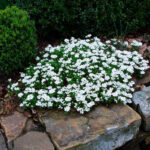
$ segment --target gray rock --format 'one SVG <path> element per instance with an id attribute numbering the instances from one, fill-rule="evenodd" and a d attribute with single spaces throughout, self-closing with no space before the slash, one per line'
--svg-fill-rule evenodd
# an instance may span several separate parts
<path id="1" fill-rule="evenodd" d="M 141 90 L 144 91 L 150 98 L 150 86 L 149 87 L 145 87 Z"/>
<path id="2" fill-rule="evenodd" d="M 87 144 L 83 145 L 79 147 L 72 148 L 71 150 L 113 150 L 124 145 L 126 142 L 132 140 L 134 136 L 135 136 L 138 131 L 138 130 L 137 126 L 138 128 L 140 123 L 141 122 L 137 121 L 135 123 L 130 125 L 126 125 L 122 127 L 110 130 L 111 131 L 107 131 L 96 139 L 92 141 Z"/>
<path id="3" fill-rule="evenodd" d="M 132 109 L 126 105 L 111 105 L 109 108 L 102 105 L 98 106 L 92 111 L 84 115 L 80 115 L 80 114 L 75 112 L 71 112 L 66 116 L 63 111 L 58 111 L 50 110 L 46 112 L 44 111 L 46 110 L 38 112 L 40 121 L 46 126 L 46 130 L 49 134 L 53 142 L 56 146 L 58 150 L 113 150 L 124 145 L 127 141 L 132 140 L 139 131 L 139 127 L 141 123 L 141 117 Z"/>
<path id="4" fill-rule="evenodd" d="M 141 91 L 135 92 L 133 96 L 133 103 L 137 109 L 140 114 L 141 114 L 143 121 L 143 126 L 145 131 L 150 131 L 150 87 L 146 87 Z"/>
<path id="5" fill-rule="evenodd" d="M 1 132 L 0 133 L 0 150 L 7 150 L 7 147 L 3 136 Z"/>
<path id="6" fill-rule="evenodd" d="M 47 133 L 38 132 L 34 131 L 30 131 L 32 132 L 29 132 L 26 134 L 18 138 L 14 141 L 14 150 L 54 150 L 54 147 L 50 140 L 46 134 Z"/>

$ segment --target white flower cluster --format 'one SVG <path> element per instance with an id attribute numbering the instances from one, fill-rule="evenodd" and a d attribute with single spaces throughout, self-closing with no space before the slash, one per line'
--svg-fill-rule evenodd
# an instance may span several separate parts
<path id="1" fill-rule="evenodd" d="M 127 103 L 131 103 L 134 82 L 132 80 L 132 74 L 136 71 L 140 73 L 140 74 L 144 74 L 144 72 L 148 67 L 148 61 L 144 60 L 142 56 L 135 51 L 133 52 L 117 50 L 114 45 L 116 41 L 115 39 L 110 40 L 103 43 L 96 37 L 90 39 L 91 35 L 87 35 L 86 39 L 78 39 L 72 38 L 69 40 L 65 38 L 65 43 L 55 47 L 48 45 L 45 50 L 42 58 L 37 57 L 37 62 L 36 66 L 31 66 L 27 68 L 26 73 L 21 73 L 21 79 L 16 83 L 10 84 L 9 89 L 10 87 L 11 92 L 17 93 L 19 98 L 20 98 L 24 101 L 20 104 L 22 106 L 31 108 L 36 106 L 43 107 L 63 109 L 65 112 L 69 112 L 71 108 L 75 108 L 79 112 L 82 114 L 91 110 L 92 107 L 100 102 L 105 103 L 117 102 Z M 129 45 L 126 41 L 123 45 Z"/>
<path id="2" fill-rule="evenodd" d="M 131 46 L 140 47 L 142 46 L 142 43 L 135 40 L 134 39 L 131 43 Z"/>

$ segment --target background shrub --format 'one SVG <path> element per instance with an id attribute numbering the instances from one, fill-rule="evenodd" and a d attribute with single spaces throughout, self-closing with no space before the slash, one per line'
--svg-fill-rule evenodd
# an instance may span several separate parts
<path id="1" fill-rule="evenodd" d="M 13 3 L 12 0 L 0 0 L 0 9 L 4 9 L 8 6 L 9 6 Z"/>
<path id="2" fill-rule="evenodd" d="M 27 12 L 18 8 L 14 6 L 10 8 L 7 7 L 5 10 L 0 10 L 0 72 L 6 73 L 7 74 L 12 72 L 23 68 L 31 62 L 35 58 L 36 54 L 36 32 L 34 22 L 30 20 L 30 18 Z"/>
<path id="3" fill-rule="evenodd" d="M 28 11 L 32 19 L 36 20 L 36 28 L 37 26 L 39 36 L 46 37 L 50 37 L 58 35 L 59 36 L 84 36 L 90 33 L 94 35 L 104 35 L 108 36 L 124 34 L 135 31 L 141 27 L 145 26 L 150 24 L 150 19 L 148 19 L 150 16 L 150 0 L 43 0 L 15 0 L 15 4 L 24 9 Z"/>

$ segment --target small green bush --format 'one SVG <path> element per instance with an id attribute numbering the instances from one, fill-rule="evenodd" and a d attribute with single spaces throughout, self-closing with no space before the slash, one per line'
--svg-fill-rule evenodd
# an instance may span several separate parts
<path id="1" fill-rule="evenodd" d="M 24 68 L 26 66 L 32 62 L 36 55 L 36 32 L 34 22 L 30 20 L 30 18 L 27 12 L 18 8 L 14 6 L 10 8 L 8 7 L 4 10 L 0 10 L 0 72 L 7 74 L 11 73 L 13 71 L 19 70 Z"/>
<path id="2" fill-rule="evenodd" d="M 37 26 L 39 36 L 45 37 L 56 36 L 56 35 L 68 37 L 69 36 L 84 36 L 90 33 L 94 35 L 104 35 L 108 36 L 125 34 L 131 32 L 138 30 L 141 27 L 145 26 L 150 23 L 149 19 L 150 15 L 150 0 L 92 0 L 36 0 L 16 0 L 16 4 L 20 7 L 28 11 L 30 15 L 36 22 L 36 28 Z"/>

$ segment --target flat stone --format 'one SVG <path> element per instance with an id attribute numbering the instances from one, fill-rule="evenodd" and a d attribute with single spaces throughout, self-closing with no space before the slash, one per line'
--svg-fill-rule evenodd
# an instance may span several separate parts
<path id="1" fill-rule="evenodd" d="M 54 150 L 54 147 L 50 140 L 46 134 L 47 133 L 38 132 L 34 131 L 30 131 L 32 132 L 29 132 L 26 134 L 16 139 L 14 143 L 14 150 Z"/>
<path id="2" fill-rule="evenodd" d="M 7 116 L 3 116 L 0 118 L 1 120 L 1 125 L 5 132 L 6 137 L 8 141 L 9 142 L 13 141 L 15 139 L 19 136 L 20 136 L 25 126 L 27 120 L 27 116 L 26 118 L 23 114 L 16 111 L 17 112 L 15 112 L 11 115 Z"/>
<path id="3" fill-rule="evenodd" d="M 79 113 L 71 112 L 66 116 L 63 111 L 59 111 L 51 110 L 45 112 L 45 110 L 38 113 L 41 123 L 45 125 L 47 131 L 58 150 L 113 150 L 121 146 L 134 137 L 138 133 L 141 122 L 141 117 L 132 109 L 126 105 L 111 105 L 109 108 L 104 106 L 100 105 L 90 112 L 84 115 L 80 115 Z"/>
<path id="4" fill-rule="evenodd" d="M 7 147 L 3 136 L 1 132 L 0 133 L 0 150 L 7 150 Z"/>
<path id="5" fill-rule="evenodd" d="M 146 87 L 141 91 L 135 92 L 133 96 L 133 103 L 137 109 L 140 114 L 141 114 L 143 121 L 143 126 L 145 131 L 150 131 L 150 87 Z"/>

